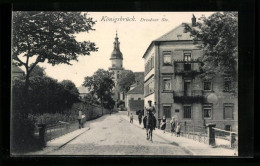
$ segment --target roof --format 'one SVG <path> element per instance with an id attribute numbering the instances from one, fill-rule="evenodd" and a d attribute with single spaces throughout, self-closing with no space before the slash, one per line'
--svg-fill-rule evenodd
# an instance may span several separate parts
<path id="1" fill-rule="evenodd" d="M 84 87 L 85 86 L 82 86 L 78 87 L 78 90 L 80 94 L 85 93 L 89 93 L 89 92 L 88 88 Z"/>
<path id="2" fill-rule="evenodd" d="M 192 25 L 189 23 L 183 23 L 178 26 L 174 28 L 160 37 L 152 41 L 144 54 L 143 57 L 144 58 L 146 54 L 151 47 L 158 42 L 176 41 L 186 41 L 193 40 L 193 38 L 190 34 L 189 32 L 185 32 L 185 24 L 189 25 L 190 26 Z M 192 27 L 195 28 L 197 29 L 197 27 Z"/>
<path id="3" fill-rule="evenodd" d="M 140 84 L 138 85 L 134 88 L 131 90 L 126 93 L 128 94 L 143 94 L 144 92 L 144 84 Z"/>
<path id="4" fill-rule="evenodd" d="M 14 65 L 12 65 L 12 72 L 15 73 L 24 73 L 24 71 L 20 68 Z"/>
<path id="5" fill-rule="evenodd" d="M 167 33 L 163 35 L 155 40 L 153 41 L 168 41 L 179 40 L 177 41 L 182 40 L 193 40 L 193 37 L 189 34 L 191 33 L 185 32 L 185 23 L 183 23 L 173 29 Z M 187 24 L 190 25 L 191 27 L 191 24 Z"/>

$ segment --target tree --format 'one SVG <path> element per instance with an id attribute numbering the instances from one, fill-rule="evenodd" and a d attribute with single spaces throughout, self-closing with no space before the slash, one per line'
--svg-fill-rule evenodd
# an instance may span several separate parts
<path id="1" fill-rule="evenodd" d="M 37 65 L 34 67 L 34 71 L 33 69 L 30 75 L 30 77 L 36 77 L 37 76 L 42 77 L 46 76 L 45 69 L 46 68 L 41 67 Z"/>
<path id="2" fill-rule="evenodd" d="M 196 27 L 192 27 L 187 24 L 186 23 L 185 30 L 191 33 L 195 40 L 202 40 L 205 52 L 201 60 L 203 64 L 202 68 L 203 72 L 202 77 L 208 78 L 212 78 L 217 74 L 228 74 L 232 76 L 233 80 L 235 80 L 237 76 L 238 45 L 237 43 L 238 35 L 238 12 L 216 12 L 207 18 L 203 16 L 199 19 L 203 22 L 198 22 Z"/>
<path id="3" fill-rule="evenodd" d="M 114 80 L 113 82 L 112 77 L 110 73 L 109 72 L 102 69 L 98 69 L 91 77 L 87 76 L 84 81 L 83 86 L 88 87 L 90 91 L 94 93 L 101 101 L 103 107 L 103 102 L 105 98 L 105 96 L 112 96 L 112 90 L 115 85 Z"/>
<path id="4" fill-rule="evenodd" d="M 77 88 L 75 84 L 70 80 L 65 80 L 61 81 L 62 86 L 63 84 L 64 89 L 70 92 L 71 94 L 76 96 L 77 98 L 79 95 L 79 93 Z"/>
<path id="5" fill-rule="evenodd" d="M 87 94 L 83 97 L 83 99 L 84 103 L 89 104 L 100 104 L 98 100 L 93 94 L 89 93 Z"/>
<path id="6" fill-rule="evenodd" d="M 123 71 L 121 74 L 121 76 L 119 80 L 118 79 L 118 84 L 120 91 L 122 91 L 126 93 L 130 90 L 130 86 L 134 83 L 135 83 L 135 77 L 134 73 L 130 70 L 125 70 L 127 71 Z"/>
<path id="7" fill-rule="evenodd" d="M 29 85 L 29 78 L 31 73 L 37 64 L 47 61 L 49 63 L 53 65 L 62 64 L 66 64 L 71 65 L 70 62 L 72 60 L 77 60 L 79 55 L 90 55 L 90 51 L 97 51 L 95 43 L 88 41 L 80 42 L 76 41 L 74 34 L 82 32 L 89 32 L 92 28 L 95 23 L 90 17 L 87 17 L 87 14 L 83 14 L 80 12 L 47 12 L 35 11 L 25 12 L 17 11 L 13 13 L 13 34 L 12 53 L 13 59 L 15 64 L 19 66 L 24 66 L 26 70 L 25 91 L 27 93 Z M 30 66 L 29 62 L 34 60 Z"/>

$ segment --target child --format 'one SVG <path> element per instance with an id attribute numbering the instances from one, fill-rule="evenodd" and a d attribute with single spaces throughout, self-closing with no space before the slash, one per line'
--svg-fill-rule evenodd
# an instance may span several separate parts
<path id="1" fill-rule="evenodd" d="M 133 116 L 131 112 L 130 119 L 130 123 L 133 123 Z"/>
<path id="2" fill-rule="evenodd" d="M 166 123 L 166 119 L 164 115 L 162 121 L 161 127 L 160 125 L 161 130 L 163 130 L 165 134 Z"/>

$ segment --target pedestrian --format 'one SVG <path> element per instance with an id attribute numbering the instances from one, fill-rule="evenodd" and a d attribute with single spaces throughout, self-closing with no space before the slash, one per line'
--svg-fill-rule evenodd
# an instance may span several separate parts
<path id="1" fill-rule="evenodd" d="M 133 123 L 133 114 L 131 112 L 130 119 L 130 123 Z"/>
<path id="2" fill-rule="evenodd" d="M 176 129 L 176 134 L 178 138 L 180 135 L 181 125 L 180 127 L 180 122 L 178 122 Z"/>
<path id="3" fill-rule="evenodd" d="M 166 119 L 164 115 L 162 121 L 160 128 L 162 128 L 160 129 L 164 131 L 165 134 L 166 124 Z"/>
<path id="4" fill-rule="evenodd" d="M 139 125 L 141 125 L 142 121 L 142 114 L 140 109 L 139 111 L 138 119 L 139 121 Z"/>
<path id="5" fill-rule="evenodd" d="M 143 119 L 144 130 L 145 129 L 146 129 L 147 118 L 147 114 L 146 114 Z"/>
<path id="6" fill-rule="evenodd" d="M 171 128 L 171 134 L 172 136 L 175 131 L 175 126 L 176 126 L 175 122 L 175 118 L 173 116 L 170 122 Z"/>

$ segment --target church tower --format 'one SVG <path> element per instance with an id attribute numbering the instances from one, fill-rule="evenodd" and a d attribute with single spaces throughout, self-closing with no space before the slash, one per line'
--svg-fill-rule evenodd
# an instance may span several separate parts
<path id="1" fill-rule="evenodd" d="M 121 99 L 120 96 L 120 92 L 118 88 L 117 83 L 118 80 L 121 76 L 122 71 L 124 70 L 123 65 L 123 55 L 120 50 L 120 44 L 117 32 L 116 31 L 116 36 L 115 38 L 113 51 L 110 58 L 112 68 L 111 66 L 109 69 L 109 70 L 113 75 L 113 79 L 116 85 L 115 84 L 114 93 L 114 100 L 116 101 L 120 100 L 124 100 L 121 94 Z"/>

